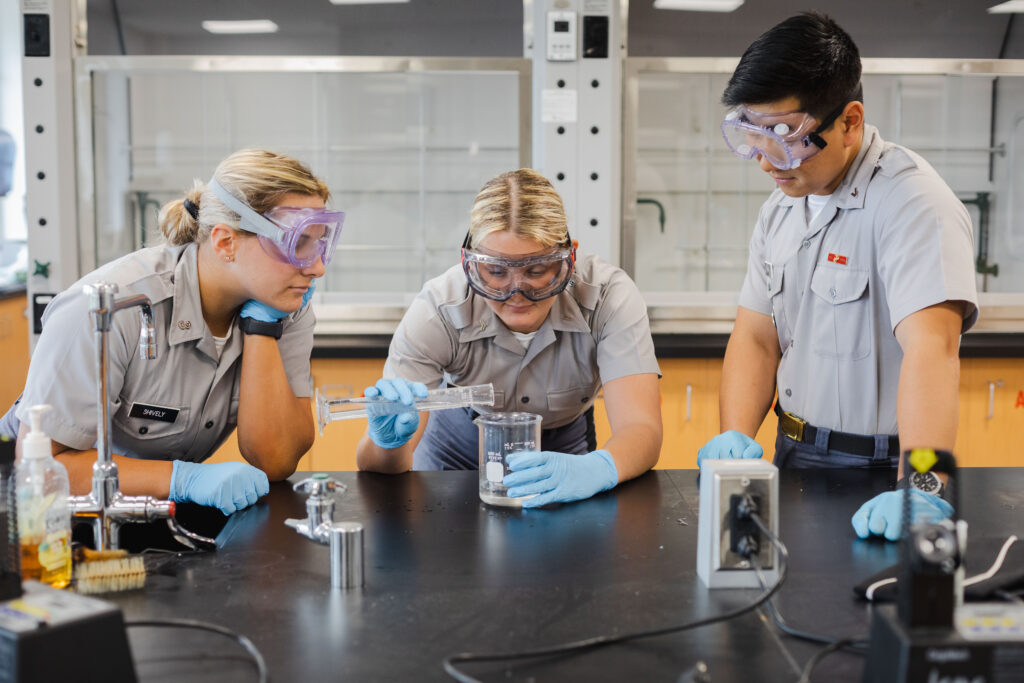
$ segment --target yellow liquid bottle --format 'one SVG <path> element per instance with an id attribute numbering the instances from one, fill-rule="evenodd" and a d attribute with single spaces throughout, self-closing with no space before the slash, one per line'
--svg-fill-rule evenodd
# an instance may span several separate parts
<path id="1" fill-rule="evenodd" d="M 16 480 L 17 510 L 23 578 L 36 580 L 61 589 L 70 583 L 72 567 L 70 547 L 71 523 L 69 504 L 69 482 L 66 468 L 52 457 L 50 441 L 40 429 L 40 417 L 49 406 L 34 406 L 30 409 L 32 430 L 24 441 L 22 458 L 16 468 Z"/>
<path id="2" fill-rule="evenodd" d="M 23 578 L 31 579 L 48 584 L 56 588 L 63 588 L 70 584 L 72 573 L 72 560 L 70 542 L 70 534 L 57 533 L 49 534 L 43 542 L 21 543 L 21 561 Z"/>

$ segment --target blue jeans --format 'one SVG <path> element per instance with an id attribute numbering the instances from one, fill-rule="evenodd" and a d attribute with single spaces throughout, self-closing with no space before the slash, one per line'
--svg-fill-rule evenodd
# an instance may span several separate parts
<path id="1" fill-rule="evenodd" d="M 875 449 L 872 456 L 847 453 L 828 449 L 828 443 L 831 430 L 818 427 L 814 444 L 794 441 L 783 434 L 780 427 L 777 432 L 774 463 L 779 469 L 848 468 L 886 468 L 897 469 L 899 462 L 899 456 L 890 457 L 888 452 L 889 448 L 889 435 L 875 435 Z"/>

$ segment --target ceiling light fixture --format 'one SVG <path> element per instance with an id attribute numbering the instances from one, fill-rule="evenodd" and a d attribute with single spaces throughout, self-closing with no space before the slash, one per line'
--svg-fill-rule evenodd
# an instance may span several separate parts
<path id="1" fill-rule="evenodd" d="M 278 25 L 272 21 L 268 20 L 239 20 L 235 21 L 219 20 L 204 20 L 202 23 L 202 28 L 211 33 L 218 34 L 245 34 L 276 33 L 279 29 Z"/>
<path id="2" fill-rule="evenodd" d="M 1002 13 L 1024 13 L 1024 0 L 1008 0 L 1008 1 L 988 8 L 986 12 L 995 14 Z"/>
<path id="3" fill-rule="evenodd" d="M 744 0 L 654 0 L 654 9 L 710 12 L 732 12 L 744 4 Z"/>
<path id="4" fill-rule="evenodd" d="M 407 3 L 411 0 L 330 0 L 330 3 L 334 5 L 356 5 L 379 4 L 392 4 Z"/>

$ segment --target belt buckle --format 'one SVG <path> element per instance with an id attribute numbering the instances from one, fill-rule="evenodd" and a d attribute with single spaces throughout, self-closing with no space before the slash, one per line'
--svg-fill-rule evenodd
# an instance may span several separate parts
<path id="1" fill-rule="evenodd" d="M 791 439 L 799 442 L 803 442 L 803 434 L 806 421 L 790 413 L 783 411 L 780 417 L 779 424 L 782 431 L 785 436 Z"/>

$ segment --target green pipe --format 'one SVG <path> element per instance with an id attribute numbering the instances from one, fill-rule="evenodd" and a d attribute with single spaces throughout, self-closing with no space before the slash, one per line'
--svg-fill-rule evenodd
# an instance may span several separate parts
<path id="1" fill-rule="evenodd" d="M 659 215 L 660 232 L 664 235 L 665 229 L 666 215 L 664 207 L 658 200 L 651 198 L 637 198 L 637 204 L 652 204 L 658 207 Z"/>

